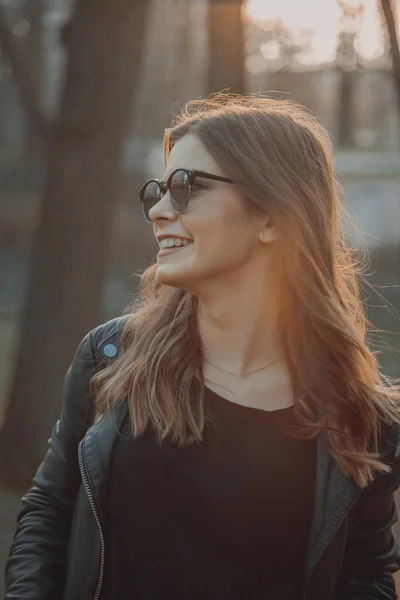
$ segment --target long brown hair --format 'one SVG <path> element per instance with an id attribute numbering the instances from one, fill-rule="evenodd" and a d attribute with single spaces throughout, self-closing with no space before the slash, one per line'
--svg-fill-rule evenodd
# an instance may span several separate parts
<path id="1" fill-rule="evenodd" d="M 250 206 L 264 208 L 281 229 L 279 257 L 285 290 L 279 324 L 286 360 L 295 392 L 294 413 L 300 427 L 297 437 L 312 439 L 324 430 L 326 437 L 326 449 L 337 461 L 344 474 L 363 487 L 373 480 L 376 471 L 386 472 L 390 468 L 379 458 L 379 439 L 385 423 L 400 422 L 400 390 L 396 383 L 381 374 L 376 357 L 367 344 L 367 322 L 357 283 L 361 272 L 353 250 L 346 244 L 341 227 L 344 209 L 340 187 L 333 172 L 331 140 L 327 132 L 303 107 L 292 102 L 268 99 L 257 95 L 243 96 L 220 94 L 205 100 L 189 102 L 164 136 L 164 154 L 167 161 L 172 146 L 188 132 L 196 135 L 228 177 L 243 181 Z M 197 299 L 188 292 L 160 284 L 156 279 L 157 265 L 151 265 L 141 277 L 140 294 L 130 311 L 122 339 L 123 352 L 116 361 L 93 378 L 98 415 L 128 397 L 133 436 L 140 436 L 151 424 L 161 438 L 168 438 L 181 445 L 201 440 L 204 423 L 203 401 L 204 383 L 202 368 L 203 359 L 196 318 Z"/>

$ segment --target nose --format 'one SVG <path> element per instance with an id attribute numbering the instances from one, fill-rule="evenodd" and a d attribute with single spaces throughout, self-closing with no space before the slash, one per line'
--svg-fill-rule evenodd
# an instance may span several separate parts
<path id="1" fill-rule="evenodd" d="M 169 221 L 173 221 L 178 219 L 178 214 L 173 210 L 170 197 L 170 192 L 168 191 L 149 211 L 149 216 L 151 220 L 155 223 Z"/>

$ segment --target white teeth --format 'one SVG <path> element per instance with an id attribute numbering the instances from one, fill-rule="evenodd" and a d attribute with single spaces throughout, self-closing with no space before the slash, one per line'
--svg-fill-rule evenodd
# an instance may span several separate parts
<path id="1" fill-rule="evenodd" d="M 190 240 L 186 240 L 179 238 L 166 238 L 162 240 L 159 243 L 160 248 L 163 249 L 171 247 L 176 247 L 185 246 L 192 242 L 188 241 Z"/>

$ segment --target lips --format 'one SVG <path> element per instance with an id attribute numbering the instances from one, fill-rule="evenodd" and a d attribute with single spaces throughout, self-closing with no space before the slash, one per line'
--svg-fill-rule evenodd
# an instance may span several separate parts
<path id="1" fill-rule="evenodd" d="M 169 254 L 171 254 L 175 252 L 179 252 L 179 251 L 184 249 L 191 245 L 191 242 L 190 244 L 179 246 L 174 246 L 165 248 L 160 250 L 158 254 L 159 257 L 162 256 Z"/>
<path id="2" fill-rule="evenodd" d="M 177 239 L 190 242 L 194 240 L 192 240 L 188 238 L 184 238 L 186 237 L 170 234 L 163 234 L 155 237 L 157 239 L 159 243 L 164 239 Z"/>

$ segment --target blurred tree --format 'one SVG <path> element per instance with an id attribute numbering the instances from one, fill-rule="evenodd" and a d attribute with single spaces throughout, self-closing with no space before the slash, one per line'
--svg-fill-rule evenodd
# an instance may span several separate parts
<path id="1" fill-rule="evenodd" d="M 355 72 L 358 67 L 358 54 L 356 50 L 356 41 L 364 11 L 364 4 L 358 0 L 338 0 L 338 4 L 342 11 L 341 22 L 341 30 L 338 37 L 338 41 L 336 59 L 337 67 L 340 77 L 340 82 L 338 91 L 339 95 L 339 100 L 338 105 L 339 109 L 337 138 L 339 147 L 344 148 L 352 148 L 355 144 L 354 137 L 354 112 Z"/>
<path id="2" fill-rule="evenodd" d="M 33 23 L 33 27 L 28 20 L 17 23 L 13 23 L 5 6 L 0 3 L 0 49 L 10 64 L 15 82 L 19 90 L 22 104 L 26 112 L 29 129 L 37 139 L 46 142 L 48 131 L 48 123 L 46 117 L 43 113 L 40 100 L 40 95 L 38 65 L 39 60 L 38 51 L 40 44 L 39 24 L 42 7 L 42 0 L 34 0 L 29 8 L 30 14 Z M 27 35 L 30 27 L 32 28 L 28 39 L 26 35 L 21 35 L 24 26 Z"/>
<path id="3" fill-rule="evenodd" d="M 340 148 L 352 148 L 354 145 L 354 82 L 354 69 L 353 60 L 355 56 L 354 37 L 354 33 L 345 32 L 341 32 L 338 38 L 337 51 L 337 68 L 340 78 L 338 91 L 339 95 L 338 108 L 338 119 L 337 140 Z"/>
<path id="4" fill-rule="evenodd" d="M 400 122 L 400 43 L 398 35 L 397 26 L 396 9 L 391 0 L 378 0 L 384 23 L 385 23 L 387 32 L 390 54 L 392 65 L 392 74 L 397 97 L 398 113 Z M 400 244 L 398 244 L 397 251 L 398 272 L 400 275 Z"/>
<path id="5" fill-rule="evenodd" d="M 43 15 L 45 7 L 45 0 L 27 0 L 26 5 L 27 18 L 26 22 L 28 25 L 27 42 L 31 59 L 31 65 L 33 72 L 34 79 L 39 90 L 39 95 L 42 88 L 43 62 Z"/>
<path id="6" fill-rule="evenodd" d="M 28 28 L 27 39 L 27 45 L 31 61 L 32 76 L 35 83 L 37 100 L 40 108 L 43 106 L 42 98 L 43 86 L 43 56 L 44 52 L 43 43 L 43 16 L 45 5 L 45 0 L 28 0 L 26 4 L 27 19 L 25 22 Z M 41 149 L 41 141 L 35 130 L 28 119 L 28 122 L 25 151 L 27 166 L 31 165 L 34 168 L 35 161 L 33 159 Z"/>
<path id="7" fill-rule="evenodd" d="M 398 23 L 395 14 L 395 6 L 391 0 L 378 0 L 383 19 L 386 26 L 387 33 L 392 64 L 392 71 L 394 83 L 396 90 L 398 107 L 400 116 L 400 43 L 396 24 Z"/>
<path id="8" fill-rule="evenodd" d="M 47 151 L 47 177 L 33 250 L 33 261 L 12 391 L 5 423 L 0 435 L 0 480 L 2 484 L 14 489 L 26 489 L 42 457 L 48 435 L 60 409 L 60 393 L 65 372 L 79 339 L 102 320 L 102 290 L 106 269 L 113 200 L 115 195 L 126 128 L 138 74 L 146 23 L 147 1 L 142 0 L 76 0 L 73 14 L 62 33 L 68 56 L 64 89 L 58 116 L 51 130 Z"/>
<path id="9" fill-rule="evenodd" d="M 148 140 L 152 138 L 158 142 L 161 134 L 165 127 L 169 126 L 172 116 L 172 108 L 177 109 L 177 102 L 181 103 L 185 95 L 190 93 L 190 79 L 193 74 L 193 68 L 194 58 L 192 50 L 192 38 L 193 33 L 190 28 L 190 19 L 193 8 L 191 0 L 151 0 L 150 5 L 148 29 L 144 49 L 144 56 L 141 75 L 140 90 L 138 90 L 137 109 L 132 127 L 135 134 Z"/>
<path id="10" fill-rule="evenodd" d="M 209 0 L 208 26 L 209 36 L 209 56 L 208 93 L 215 93 L 227 88 L 234 93 L 245 93 L 244 44 L 244 28 L 242 14 L 244 0 Z"/>
<path id="11" fill-rule="evenodd" d="M 283 98 L 288 97 L 307 106 L 311 110 L 317 113 L 320 95 L 316 93 L 314 80 L 310 72 L 302 68 L 301 61 L 312 49 L 313 29 L 303 29 L 295 33 L 280 19 L 271 19 L 260 21 L 247 17 L 245 22 L 246 28 L 246 42 L 248 74 L 251 89 L 268 89 L 271 97 Z"/>
<path id="12" fill-rule="evenodd" d="M 264 60 L 264 71 L 287 71 L 298 65 L 298 59 L 301 55 L 310 51 L 312 46 L 311 42 L 314 32 L 309 29 L 302 29 L 299 33 L 295 34 L 288 28 L 282 19 L 274 19 L 258 22 L 248 17 L 245 22 L 246 27 L 247 47 L 247 56 L 253 59 Z"/>

